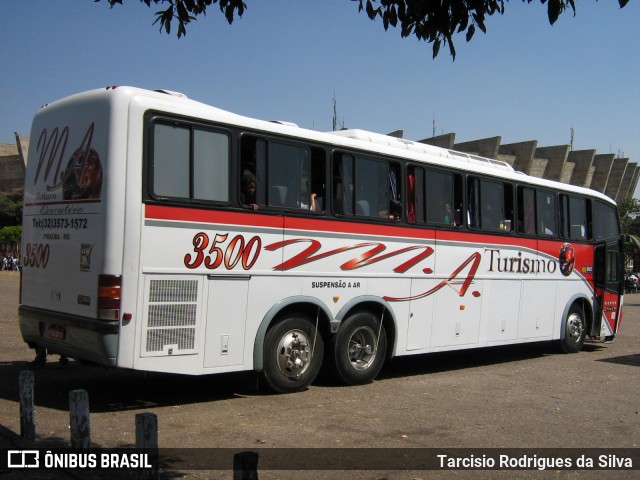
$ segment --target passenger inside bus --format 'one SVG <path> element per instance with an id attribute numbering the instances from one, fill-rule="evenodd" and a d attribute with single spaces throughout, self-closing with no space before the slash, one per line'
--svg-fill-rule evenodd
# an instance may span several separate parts
<path id="1" fill-rule="evenodd" d="M 390 200 L 389 220 L 394 221 L 399 221 L 401 218 L 402 206 L 400 201 L 395 199 Z"/>
<path id="2" fill-rule="evenodd" d="M 401 219 L 402 207 L 401 201 L 393 198 L 389 202 L 389 208 L 378 211 L 378 216 L 393 221 L 398 221 Z M 358 201 L 357 204 L 357 211 L 362 212 L 363 215 L 368 215 L 368 203 L 367 205 L 367 209 L 365 214 L 363 206 L 359 205 L 359 202 L 367 202 L 365 201 Z"/>
<path id="3" fill-rule="evenodd" d="M 256 212 L 259 208 L 256 202 L 256 180 L 254 175 L 250 172 L 246 171 L 243 175 L 241 182 L 241 187 L 240 200 L 242 204 L 251 208 Z"/>
<path id="4" fill-rule="evenodd" d="M 444 208 L 444 216 L 443 220 L 445 224 L 450 225 L 455 225 L 455 221 L 452 210 L 451 206 L 449 203 L 445 203 Z"/>
<path id="5" fill-rule="evenodd" d="M 311 193 L 310 198 L 310 203 L 309 210 L 313 212 L 321 212 L 322 210 L 322 197 L 319 196 L 315 193 Z"/>
<path id="6" fill-rule="evenodd" d="M 309 202 L 304 199 L 299 202 L 299 207 L 303 209 L 308 210 L 312 212 L 318 212 L 322 211 L 322 199 L 315 193 L 310 194 Z"/>

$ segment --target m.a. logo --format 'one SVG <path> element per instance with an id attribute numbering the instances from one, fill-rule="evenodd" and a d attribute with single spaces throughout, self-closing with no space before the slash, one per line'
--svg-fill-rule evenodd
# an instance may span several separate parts
<path id="1" fill-rule="evenodd" d="M 86 132 L 80 146 L 74 150 L 63 170 L 63 163 L 65 159 L 70 135 L 68 125 L 61 130 L 56 127 L 49 133 L 46 128 L 42 130 L 36 145 L 38 159 L 37 168 L 33 180 L 34 185 L 40 182 L 44 189 L 38 195 L 42 197 L 62 189 L 63 200 L 79 200 L 100 199 L 103 177 L 102 165 L 98 154 L 92 145 L 93 136 L 95 125 L 91 123 Z"/>

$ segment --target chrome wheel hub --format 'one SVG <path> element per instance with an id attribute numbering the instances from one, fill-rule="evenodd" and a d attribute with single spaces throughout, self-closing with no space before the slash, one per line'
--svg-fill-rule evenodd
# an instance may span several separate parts
<path id="1" fill-rule="evenodd" d="M 583 333 L 584 329 L 584 325 L 582 319 L 579 315 L 574 313 L 575 314 L 570 315 L 567 321 L 567 327 L 566 334 L 569 340 L 576 342 L 580 339 Z"/>
<path id="2" fill-rule="evenodd" d="M 360 327 L 354 331 L 349 340 L 348 353 L 351 364 L 356 370 L 365 370 L 371 366 L 376 356 L 377 350 L 377 337 L 374 331 L 368 327 Z"/>
<path id="3" fill-rule="evenodd" d="M 299 377 L 304 373 L 310 364 L 311 356 L 311 343 L 309 338 L 302 330 L 292 330 L 284 335 L 281 339 L 278 346 L 277 359 L 278 366 L 281 372 L 287 376 Z"/>

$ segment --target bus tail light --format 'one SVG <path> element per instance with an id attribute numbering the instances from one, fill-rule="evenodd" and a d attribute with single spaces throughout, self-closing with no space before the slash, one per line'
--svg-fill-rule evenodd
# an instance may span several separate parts
<path id="1" fill-rule="evenodd" d="M 121 276 L 111 275 L 99 275 L 98 284 L 98 318 L 104 320 L 118 320 L 119 318 L 120 303 L 121 299 Z"/>

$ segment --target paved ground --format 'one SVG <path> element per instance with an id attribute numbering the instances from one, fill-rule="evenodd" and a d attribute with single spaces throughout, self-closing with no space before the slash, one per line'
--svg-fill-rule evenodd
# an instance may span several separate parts
<path id="1" fill-rule="evenodd" d="M 89 391 L 92 444 L 97 447 L 121 447 L 135 444 L 135 414 L 149 411 L 158 415 L 160 448 L 203 448 L 201 456 L 211 455 L 220 448 L 368 448 L 403 449 L 494 448 L 499 452 L 511 448 L 559 448 L 594 449 L 589 453 L 606 453 L 605 448 L 632 448 L 637 460 L 640 441 L 640 295 L 628 295 L 621 332 L 614 343 L 588 345 L 577 355 L 556 354 L 552 345 L 544 344 L 429 355 L 398 359 L 386 366 L 377 382 L 360 387 L 341 387 L 322 379 L 305 392 L 289 395 L 263 395 L 255 389 L 251 375 L 230 375 L 199 377 L 153 374 L 88 367 L 72 361 L 67 369 L 59 369 L 53 357 L 45 368 L 35 369 L 36 443 L 27 443 L 19 438 L 18 376 L 34 355 L 21 340 L 17 326 L 18 274 L 0 271 L 0 447 L 51 448 L 69 445 L 68 391 L 80 388 Z M 332 471 L 260 471 L 260 479 L 319 478 L 397 479 L 478 478 L 639 478 L 639 471 L 441 471 L 425 470 L 403 471 L 382 469 L 373 471 L 344 472 Z M 51 472 L 26 474 L 0 471 L 0 480 L 39 478 L 105 478 L 101 472 L 65 474 Z M 172 471 L 163 478 L 233 478 L 230 464 L 226 471 Z M 326 451 L 311 451 L 320 458 L 310 460 L 312 466 L 325 461 Z M 393 450 L 372 450 L 374 457 L 394 454 Z M 292 450 L 278 450 L 280 455 L 295 454 Z"/>

